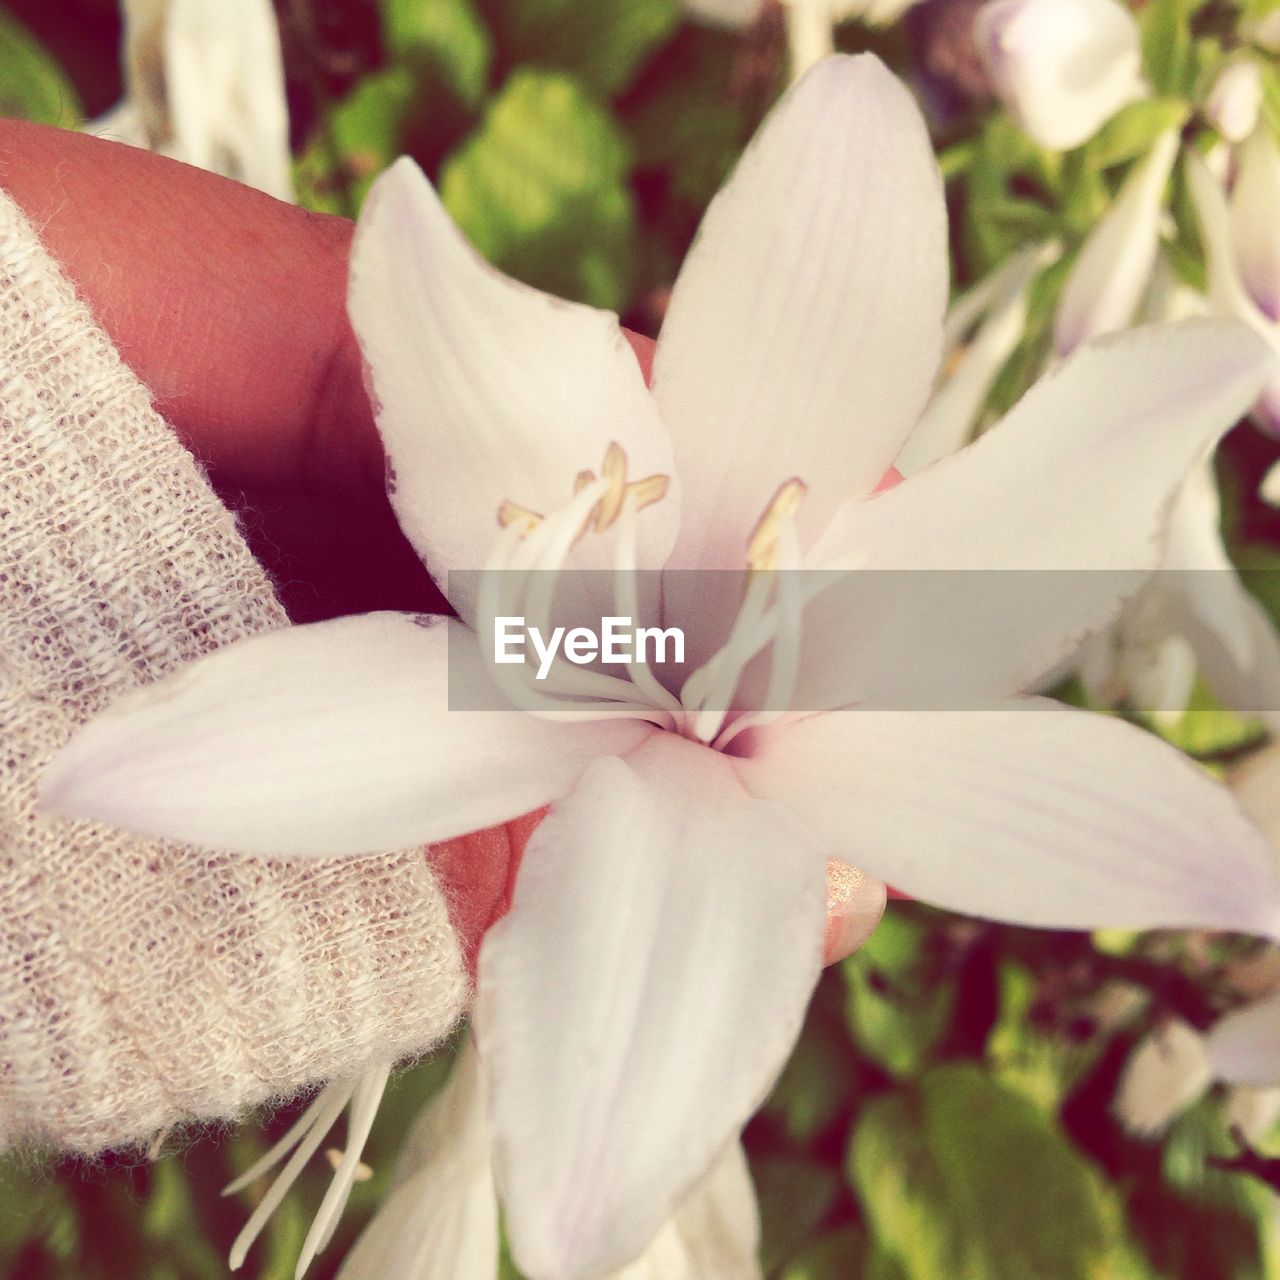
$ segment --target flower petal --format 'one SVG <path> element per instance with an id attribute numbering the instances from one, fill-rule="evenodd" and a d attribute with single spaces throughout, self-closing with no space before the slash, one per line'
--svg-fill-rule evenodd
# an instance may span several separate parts
<path id="1" fill-rule="evenodd" d="M 196 0 L 170 0 L 160 24 L 141 19 L 142 39 L 159 35 L 158 25 L 163 25 L 164 65 L 160 83 L 160 100 L 151 109 L 168 112 L 171 136 L 164 150 L 185 162 L 231 176 L 283 200 L 293 200 L 285 83 L 277 19 L 270 0 L 225 0 L 213 5 Z M 135 22 L 129 24 L 130 93 L 141 92 L 144 103 L 155 91 L 154 71 L 135 65 Z M 167 129 L 154 140 L 163 144 Z"/>
<path id="2" fill-rule="evenodd" d="M 450 838 L 520 815 L 565 794 L 596 754 L 632 748 L 649 730 L 633 721 L 557 724 L 512 710 L 448 712 L 449 698 L 471 682 L 487 679 L 475 637 L 458 623 L 384 612 L 277 631 L 222 649 L 123 699 L 80 731 L 45 771 L 43 806 L 67 817 L 90 818 L 151 835 L 263 855 L 326 855 L 377 852 Z"/>
<path id="3" fill-rule="evenodd" d="M 1250 296 L 1271 321 L 1280 320 L 1280 231 L 1277 227 L 1276 211 L 1280 208 L 1280 150 L 1269 123 L 1263 122 L 1236 152 L 1238 170 L 1230 201 L 1231 232 L 1241 279 Z"/>
<path id="4" fill-rule="evenodd" d="M 1059 355 L 1067 355 L 1081 343 L 1130 325 L 1150 284 L 1157 259 L 1164 193 L 1180 144 L 1179 130 L 1169 129 L 1157 139 L 1148 155 L 1130 172 L 1110 208 L 1090 232 L 1067 277 L 1054 321 L 1054 350 Z"/>
<path id="5" fill-rule="evenodd" d="M 776 106 L 708 212 L 676 284 L 655 354 L 653 391 L 672 434 L 686 499 L 673 567 L 739 569 L 748 535 L 780 484 L 797 475 L 810 487 L 799 517 L 801 529 L 816 535 L 841 499 L 870 492 L 888 468 L 926 401 L 939 356 L 948 281 L 942 185 L 919 111 L 904 87 L 873 56 L 826 58 Z"/>
<path id="6" fill-rule="evenodd" d="M 989 393 L 997 375 L 1024 336 L 1030 290 L 1036 275 L 1059 256 L 1060 247 L 1053 242 L 1024 248 L 952 307 L 947 319 L 949 334 L 954 333 L 952 353 L 956 362 L 939 385 L 894 463 L 897 471 L 906 476 L 968 444 L 981 420 Z M 976 324 L 971 340 L 964 341 L 964 331 Z"/>
<path id="7" fill-rule="evenodd" d="M 1245 588 L 1225 550 L 1220 529 L 1221 507 L 1213 466 L 1208 461 L 1192 471 L 1177 498 L 1170 520 L 1171 536 L 1162 571 L 1152 587 L 1173 594 L 1175 626 L 1191 643 L 1206 684 L 1221 703 L 1239 711 L 1261 716 L 1273 730 L 1280 733 L 1280 640 L 1261 605 Z"/>
<path id="8" fill-rule="evenodd" d="M 498 1179 L 517 1263 L 534 1280 L 585 1280 L 635 1259 L 763 1099 L 795 1040 L 821 961 L 826 858 L 785 810 L 750 799 L 736 782 L 731 759 L 671 735 L 657 735 L 626 760 L 600 760 L 588 770 L 572 796 L 554 807 L 531 839 L 516 883 L 512 912 L 489 931 L 480 954 L 475 1028 L 489 1080 Z"/>
<path id="9" fill-rule="evenodd" d="M 1163 1132 L 1174 1119 L 1194 1103 L 1208 1088 L 1212 1081 L 1204 1035 L 1185 1022 L 1173 1020 L 1155 1030 L 1141 1043 L 1130 1057 L 1121 1078 L 1114 1106 L 1117 1115 L 1128 1130 L 1137 1134 L 1153 1136 Z"/>
<path id="10" fill-rule="evenodd" d="M 824 593 L 807 612 L 804 681 L 792 705 L 814 709 L 864 701 L 883 706 L 961 707 L 988 694 L 1008 694 L 1028 688 L 1110 619 L 1161 559 L 1170 501 L 1189 470 L 1251 403 L 1272 364 L 1268 351 L 1242 327 L 1206 320 L 1118 333 L 1080 349 L 1033 387 L 1003 420 L 966 449 L 939 461 L 871 500 L 846 503 L 810 559 L 815 566 L 857 552 L 869 571 Z M 921 577 L 902 570 L 937 570 Z"/>
<path id="11" fill-rule="evenodd" d="M 997 92 L 1028 134 L 1040 145 L 1056 150 L 1067 150 L 1082 144 L 1118 109 L 1142 94 L 1140 34 L 1132 14 L 1116 0 L 992 0 L 981 7 L 975 20 L 974 39 Z"/>
<path id="12" fill-rule="evenodd" d="M 337 1277 L 341 1280 L 495 1280 L 499 1272 L 498 1204 L 490 1160 L 490 1145 L 478 1059 L 472 1042 L 467 1040 L 445 1086 L 414 1125 L 403 1149 L 397 1182 L 348 1255 Z"/>
<path id="13" fill-rule="evenodd" d="M 759 1216 L 749 1169 L 741 1143 L 735 1139 L 682 1203 L 675 1216 L 663 1226 L 640 1258 L 610 1275 L 604 1280 L 707 1280 L 708 1276 L 728 1280 L 755 1280 L 761 1275 L 757 1256 L 759 1244 Z"/>
<path id="14" fill-rule="evenodd" d="M 1248 291 L 1240 273 L 1228 206 L 1221 187 L 1201 157 L 1193 150 L 1188 150 L 1184 161 L 1188 188 L 1195 210 L 1206 259 L 1209 299 L 1215 314 L 1247 322 L 1280 356 L 1280 327 L 1266 315 Z M 1274 435 L 1280 433 L 1280 372 L 1275 372 L 1266 385 L 1255 411 L 1263 427 Z"/>
<path id="15" fill-rule="evenodd" d="M 364 205 L 352 248 L 348 310 L 368 366 L 377 420 L 389 461 L 388 491 L 401 526 L 433 575 L 482 568 L 499 530 L 497 512 L 504 499 L 543 514 L 565 505 L 580 470 L 599 472 L 607 445 L 614 440 L 627 452 L 632 478 L 673 471 L 669 440 L 615 315 L 543 294 L 498 273 L 477 254 L 450 219 L 430 184 L 413 162 L 402 158 L 376 181 Z M 640 567 L 660 567 L 674 538 L 677 503 L 670 498 L 645 512 L 638 524 Z M 463 617 L 471 617 L 470 600 L 450 598 Z M 585 539 L 580 548 L 607 554 L 599 539 Z M 579 558 L 579 567 L 598 567 Z"/>
<path id="16" fill-rule="evenodd" d="M 1118 719 L 1069 709 L 1043 699 L 1027 699 L 988 712 L 837 712 L 759 732 L 752 758 L 740 762 L 740 776 L 751 793 L 788 802 L 826 846 L 907 894 L 949 909 L 1011 923 L 1054 928 L 1139 927 L 1209 927 L 1280 936 L 1280 872 L 1274 852 L 1226 790 L 1165 742 Z"/>
<path id="17" fill-rule="evenodd" d="M 1215 1077 L 1228 1083 L 1260 1087 L 1280 1085 L 1280 997 L 1272 997 L 1244 1007 L 1219 1020 L 1210 1031 L 1208 1038 L 1209 1058 Z"/>

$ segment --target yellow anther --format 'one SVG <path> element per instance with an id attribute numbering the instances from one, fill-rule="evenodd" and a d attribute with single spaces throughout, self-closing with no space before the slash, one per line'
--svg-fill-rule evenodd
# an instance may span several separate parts
<path id="1" fill-rule="evenodd" d="M 540 524 L 543 518 L 541 515 L 508 500 L 504 500 L 499 506 L 498 513 L 498 523 L 503 529 L 516 524 L 522 526 L 521 532 L 526 535 L 531 532 Z"/>
<path id="2" fill-rule="evenodd" d="M 669 477 L 663 474 L 654 474 L 634 482 L 627 482 L 627 456 L 621 446 L 613 441 L 607 448 L 601 469 L 601 478 L 606 486 L 605 492 L 587 516 L 578 537 L 591 529 L 602 534 L 616 522 L 626 496 L 632 496 L 637 511 L 661 500 L 669 489 Z M 518 523 L 523 534 L 529 533 L 544 520 L 542 515 L 509 500 L 504 500 L 499 507 L 498 516 L 499 524 L 505 528 Z M 597 483 L 596 474 L 588 469 L 577 473 L 572 487 L 575 497 L 589 486 Z"/>
<path id="3" fill-rule="evenodd" d="M 796 476 L 780 485 L 759 519 L 748 540 L 746 554 L 748 567 L 754 571 L 765 571 L 775 569 L 778 563 L 778 534 L 783 521 L 794 518 L 807 491 L 807 485 Z"/>

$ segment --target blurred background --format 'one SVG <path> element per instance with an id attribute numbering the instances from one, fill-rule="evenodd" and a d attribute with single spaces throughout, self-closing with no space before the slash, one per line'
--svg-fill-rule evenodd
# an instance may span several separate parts
<path id="1" fill-rule="evenodd" d="M 1203 1091 L 1155 1137 L 1119 1120 L 1116 1099 L 1134 1050 L 1175 1026 L 1208 1027 L 1223 1006 L 1280 984 L 1280 959 L 1247 940 L 1211 935 L 1070 934 L 1011 929 L 895 902 L 868 946 L 824 976 L 790 1067 L 745 1136 L 761 1204 L 765 1271 L 781 1280 L 1246 1280 L 1280 1276 L 1280 1230 L 1266 1157 L 1280 1154 L 1272 1123 L 1257 1126 L 1253 1177 L 1226 1167 L 1238 1155 L 1222 1090 Z M 553 292 L 615 310 L 636 330 L 656 334 L 674 276 L 703 210 L 790 74 L 783 11 L 768 0 L 737 24 L 699 21 L 675 0 L 277 0 L 297 201 L 310 208 L 353 217 L 372 178 L 401 152 L 417 158 L 472 241 L 503 270 Z M 235 1129 L 173 1138 L 160 1158 L 108 1157 L 93 1165 L 26 1156 L 0 1164 L 0 1272 L 13 1280 L 215 1280 L 226 1275 L 226 1253 L 261 1188 L 223 1200 L 218 1190 L 290 1125 L 297 1106 Z M 1116 168 L 1140 149 L 1112 135 L 1109 152 L 1079 155 L 1066 170 L 997 111 L 971 37 L 973 0 L 925 0 L 887 28 L 846 20 L 834 29 L 838 48 L 876 51 L 915 88 L 928 112 L 949 189 L 956 289 L 982 278 L 1024 244 L 1055 236 L 1076 247 L 1117 188 Z M 121 15 L 114 0 L 14 0 L 0 6 L 0 112 L 72 128 L 103 115 L 123 98 Z M 1219 461 L 1229 547 L 1274 618 L 1280 515 L 1255 493 L 1279 448 L 1247 424 L 1230 437 Z M 447 1073 L 448 1053 L 396 1078 L 364 1157 L 373 1170 L 311 1275 L 328 1280 L 379 1200 L 401 1135 Z M 1219 708 L 1198 687 L 1189 712 L 1152 726 L 1219 772 L 1263 739 L 1261 726 Z M 253 1280 L 286 1280 L 331 1170 L 319 1159 L 286 1200 L 241 1273 Z M 989 393 L 995 410 L 1013 401 L 1044 358 L 1060 267 L 1036 281 L 1023 334 Z M 1187 45 L 1226 20 L 1227 6 L 1151 0 L 1144 21 Z"/>

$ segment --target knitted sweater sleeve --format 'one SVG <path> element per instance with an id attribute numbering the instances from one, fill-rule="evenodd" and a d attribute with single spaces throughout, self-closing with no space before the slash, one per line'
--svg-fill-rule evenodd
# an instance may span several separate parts
<path id="1" fill-rule="evenodd" d="M 422 1052 L 448 1032 L 464 1006 L 469 981 L 439 885 L 421 850 L 347 860 L 276 861 L 205 852 L 38 814 L 33 803 L 40 770 L 76 727 L 120 694 L 220 645 L 288 623 L 268 581 L 195 463 L 176 440 L 15 204 L 0 192 L 0 1148 L 22 1141 L 84 1152 L 143 1141 L 184 1120 L 224 1118 L 317 1081 Z"/>

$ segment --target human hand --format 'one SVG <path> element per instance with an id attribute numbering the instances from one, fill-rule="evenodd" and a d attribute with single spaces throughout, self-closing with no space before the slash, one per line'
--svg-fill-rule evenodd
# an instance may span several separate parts
<path id="1" fill-rule="evenodd" d="M 152 391 L 155 405 L 202 464 L 224 500 L 239 512 L 254 553 L 268 566 L 295 621 L 380 609 L 445 612 L 447 605 L 400 531 L 385 494 L 383 453 L 362 379 L 361 357 L 345 309 L 347 259 L 353 227 L 347 220 L 308 213 L 233 182 L 130 147 L 42 126 L 0 120 L 0 182 L 22 206 L 129 365 Z M 485 929 L 506 910 L 519 857 L 541 814 L 435 846 L 431 852 L 467 955 L 472 958 Z M 874 924 L 845 869 L 831 874 L 826 958 L 836 959 L 855 948 Z M 654 346 L 648 338 L 627 334 L 647 378 Z"/>

